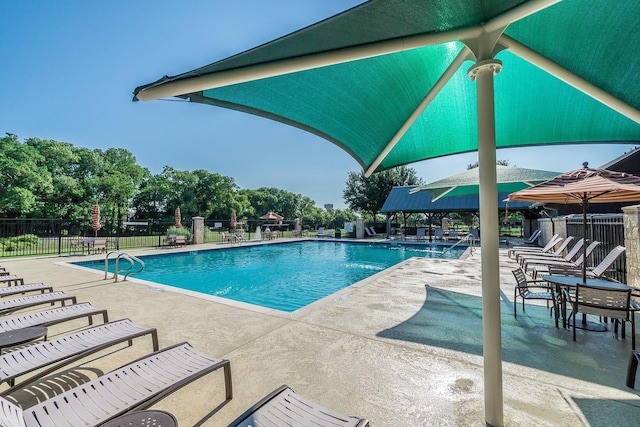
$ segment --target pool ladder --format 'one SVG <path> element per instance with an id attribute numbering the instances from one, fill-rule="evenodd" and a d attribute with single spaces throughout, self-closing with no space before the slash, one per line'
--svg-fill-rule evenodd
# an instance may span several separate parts
<path id="1" fill-rule="evenodd" d="M 468 242 L 470 249 L 471 249 L 471 253 L 473 253 L 475 249 L 475 239 L 473 235 L 472 234 L 468 234 L 468 235 L 464 237 L 453 245 L 449 247 L 442 252 L 443 254 L 447 252 L 464 242 Z"/>
<path id="2" fill-rule="evenodd" d="M 115 271 L 113 275 L 114 281 L 118 282 L 120 273 L 126 273 L 123 277 L 122 281 L 126 281 L 127 277 L 131 275 L 140 273 L 144 270 L 145 266 L 144 262 L 135 256 L 124 252 L 115 251 L 111 251 L 106 254 L 104 263 L 105 281 L 108 277 L 108 273 L 109 259 L 112 253 L 116 255 L 115 262 Z M 120 270 L 120 259 L 124 260 L 129 261 L 129 265 L 127 269 Z M 137 263 L 139 263 L 139 269 L 133 270 Z"/>

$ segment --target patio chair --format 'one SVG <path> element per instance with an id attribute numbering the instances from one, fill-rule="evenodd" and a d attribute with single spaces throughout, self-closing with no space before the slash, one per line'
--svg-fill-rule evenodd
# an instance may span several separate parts
<path id="1" fill-rule="evenodd" d="M 4 320 L 0 320 L 0 332 L 4 332 L 34 326 L 49 326 L 84 317 L 87 317 L 89 325 L 93 325 L 93 316 L 97 316 L 101 315 L 104 323 L 108 322 L 108 317 L 107 310 L 94 307 L 88 302 L 64 306 L 44 311 L 30 313 Z"/>
<path id="2" fill-rule="evenodd" d="M 301 396 L 286 385 L 282 385 L 250 408 L 231 423 L 228 427 L 273 426 L 342 426 L 364 427 L 369 426 L 369 422 L 365 419 L 339 414 Z"/>
<path id="3" fill-rule="evenodd" d="M 164 242 L 165 246 L 169 246 L 171 247 L 176 246 L 176 239 L 177 235 L 175 234 L 171 234 L 166 237 Z"/>
<path id="4" fill-rule="evenodd" d="M 548 270 L 548 266 L 552 265 L 569 267 L 578 268 L 582 266 L 585 261 L 585 257 L 583 255 L 581 250 L 580 255 L 573 261 L 566 261 L 565 259 L 559 260 L 542 260 L 544 259 L 536 260 L 531 260 L 527 263 L 527 267 L 531 265 L 537 265 L 532 272 L 532 276 L 535 280 L 538 274 L 542 271 Z M 600 245 L 600 241 L 593 241 L 586 249 L 586 258 L 588 258 L 595 248 Z"/>
<path id="5" fill-rule="evenodd" d="M 153 353 L 95 379 L 79 385 L 40 403 L 23 410 L 7 400 L 0 398 L 0 424 L 16 427 L 32 427 L 62 425 L 98 426 L 125 413 L 147 408 L 184 386 L 205 375 L 220 368 L 224 368 L 226 395 L 227 401 L 232 398 L 230 363 L 226 360 L 213 358 L 196 350 L 189 344 L 185 342 Z"/>
<path id="6" fill-rule="evenodd" d="M 184 235 L 177 235 L 175 238 L 175 240 L 174 245 L 177 247 L 181 246 L 184 247 L 186 246 L 186 236 Z"/>
<path id="7" fill-rule="evenodd" d="M 514 318 L 517 318 L 517 299 L 519 296 L 522 300 L 522 310 L 525 311 L 525 300 L 546 300 L 547 308 L 549 308 L 549 302 L 553 302 L 553 312 L 556 313 L 556 327 L 557 325 L 557 315 L 556 296 L 553 287 L 543 280 L 528 280 L 525 275 L 524 271 L 520 268 L 511 270 L 516 280 L 516 285 L 514 289 Z"/>
<path id="8" fill-rule="evenodd" d="M 158 351 L 158 338 L 156 329 L 140 326 L 127 319 L 123 319 L 82 330 L 69 335 L 21 348 L 0 356 L 0 383 L 8 383 L 10 388 L 1 393 L 5 395 L 53 372 L 62 367 L 109 347 L 128 341 L 130 347 L 133 343 L 133 339 L 147 335 L 151 335 L 152 339 L 153 351 Z M 31 373 L 36 370 L 40 370 L 22 383 L 15 385 L 15 378 Z"/>
<path id="9" fill-rule="evenodd" d="M 635 350 L 635 318 L 631 304 L 631 289 L 623 290 L 596 287 L 577 283 L 574 295 L 568 293 L 565 295 L 572 308 L 572 314 L 573 340 L 576 341 L 576 318 L 578 313 L 595 315 L 615 320 L 615 332 L 617 335 L 617 330 L 618 322 L 622 322 L 622 330 L 623 340 L 625 337 L 625 330 L 624 326 L 625 322 L 631 322 L 632 350 Z"/>
<path id="10" fill-rule="evenodd" d="M 0 298 L 19 294 L 24 294 L 28 292 L 38 292 L 42 293 L 47 292 L 52 292 L 53 288 L 51 286 L 47 286 L 42 283 L 31 283 L 29 284 L 20 285 L 14 286 L 4 287 L 0 287 Z"/>
<path id="11" fill-rule="evenodd" d="M 94 239 L 92 244 L 90 248 L 95 253 L 99 251 L 102 252 L 106 252 L 108 244 L 108 243 L 106 238 L 97 238 L 95 239 Z"/>
<path id="12" fill-rule="evenodd" d="M 325 230 L 325 227 L 318 227 L 317 236 L 318 237 L 331 237 L 331 236 L 328 231 Z"/>
<path id="13" fill-rule="evenodd" d="M 71 301 L 73 305 L 77 302 L 76 297 L 67 295 L 62 292 L 51 292 L 21 297 L 8 300 L 0 300 L 0 314 L 8 312 L 31 307 L 42 304 L 47 304 L 49 303 L 53 305 L 56 302 L 60 302 L 64 306 L 66 301 Z"/>

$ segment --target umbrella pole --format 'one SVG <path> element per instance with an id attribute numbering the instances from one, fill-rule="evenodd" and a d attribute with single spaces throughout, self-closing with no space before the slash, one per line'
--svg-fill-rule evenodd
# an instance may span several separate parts
<path id="1" fill-rule="evenodd" d="M 583 233 L 584 243 L 582 247 L 583 256 L 582 271 L 582 284 L 586 283 L 586 279 L 587 261 L 586 257 L 587 255 L 587 234 L 588 230 L 587 223 L 587 213 L 589 201 L 586 192 L 583 197 L 583 203 L 582 201 L 583 209 Z"/>
<path id="2" fill-rule="evenodd" d="M 494 86 L 493 74 L 500 71 L 501 63 L 492 59 L 477 62 L 469 71 L 470 78 L 476 81 L 478 120 L 478 151 L 480 194 L 480 221 L 482 233 L 481 245 L 483 342 L 485 419 L 486 424 L 490 426 L 503 426 L 502 350 L 501 335 L 499 253 L 499 218 L 497 202 L 498 196 L 497 185 L 495 127 Z"/>

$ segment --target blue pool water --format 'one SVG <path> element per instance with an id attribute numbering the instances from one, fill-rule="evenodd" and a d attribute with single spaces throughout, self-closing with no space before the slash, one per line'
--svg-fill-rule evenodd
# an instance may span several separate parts
<path id="1" fill-rule="evenodd" d="M 399 245 L 364 243 L 305 241 L 185 252 L 145 256 L 139 257 L 145 262 L 145 270 L 134 277 L 162 284 L 288 312 L 292 312 L 335 292 L 412 257 L 450 258 L 457 259 L 467 247 L 456 247 L 444 253 L 445 247 L 434 245 Z M 75 264 L 104 271 L 104 260 L 79 262 Z M 114 271 L 113 261 L 109 270 Z"/>

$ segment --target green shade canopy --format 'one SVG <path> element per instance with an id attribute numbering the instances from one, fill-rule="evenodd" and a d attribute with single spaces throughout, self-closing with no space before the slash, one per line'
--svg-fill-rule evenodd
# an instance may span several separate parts
<path id="1" fill-rule="evenodd" d="M 238 110 L 276 120 L 315 133 L 344 149 L 364 168 L 365 174 L 426 159 L 478 150 L 482 239 L 482 282 L 485 420 L 487 425 L 503 426 L 498 215 L 497 209 L 496 148 L 587 143 L 640 143 L 640 86 L 636 81 L 640 71 L 640 61 L 635 60 L 640 44 L 640 2 L 600 0 L 371 0 L 333 17 L 253 49 L 173 77 L 167 77 L 134 89 L 134 100 L 144 101 L 175 96 L 189 101 Z"/>
<path id="2" fill-rule="evenodd" d="M 417 0 L 389 1 L 374 0 L 287 36 L 207 66 L 136 88 L 135 99 L 177 96 L 196 102 L 230 108 L 274 119 L 312 132 L 344 148 L 369 172 L 446 155 L 474 151 L 478 146 L 475 84 L 466 74 L 477 58 L 460 40 L 477 38 L 485 27 L 496 21 L 492 28 L 506 26 L 504 33 L 496 35 L 495 58 L 503 62 L 502 70 L 495 79 L 496 141 L 497 148 L 585 142 L 639 143 L 640 135 L 639 115 L 640 87 L 634 80 L 640 72 L 640 61 L 634 61 L 631 50 L 640 44 L 640 3 L 619 1 L 613 8 L 608 0 L 566 0 L 510 24 L 511 19 L 521 18 L 514 10 L 554 2 L 450 0 L 446 2 Z M 578 84 L 593 95 L 611 94 L 614 109 L 572 87 Z M 420 114 L 424 98 L 429 103 Z M 418 117 L 407 123 L 413 113 Z M 441 89 L 439 79 L 446 78 Z"/>
<path id="3" fill-rule="evenodd" d="M 427 191 L 433 194 L 432 201 L 436 201 L 443 197 L 449 197 L 479 193 L 479 168 L 473 168 L 461 173 L 427 184 L 419 186 L 411 190 L 410 193 L 415 193 L 421 191 Z M 533 186 L 556 177 L 560 173 L 540 170 L 513 167 L 500 165 L 496 165 L 498 192 L 503 193 L 510 193 Z"/>

